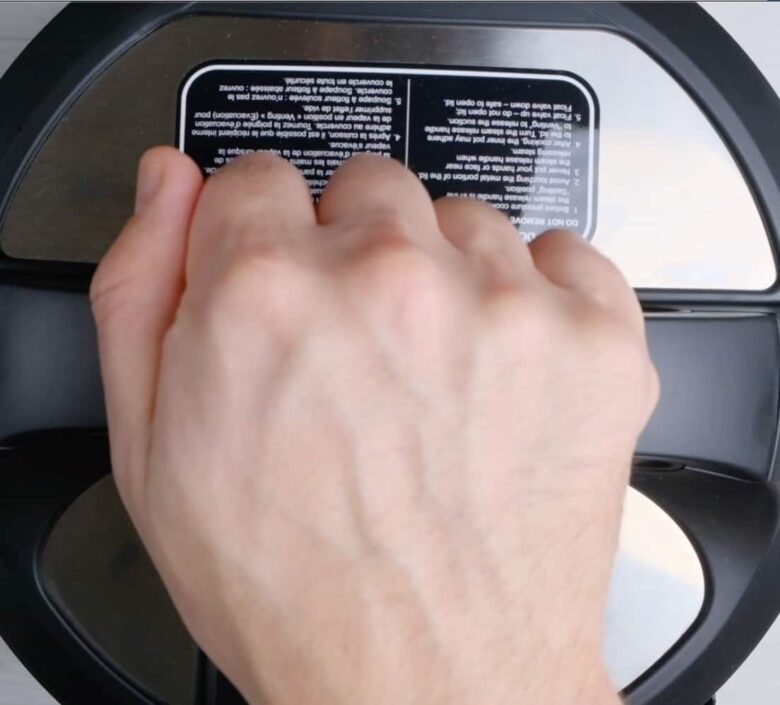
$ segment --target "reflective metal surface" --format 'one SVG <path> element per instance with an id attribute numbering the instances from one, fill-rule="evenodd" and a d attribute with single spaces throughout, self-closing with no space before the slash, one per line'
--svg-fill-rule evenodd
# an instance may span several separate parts
<path id="1" fill-rule="evenodd" d="M 129 678 L 168 705 L 191 705 L 195 699 L 196 648 L 173 606 L 119 499 L 112 477 L 108 476 L 90 488 L 75 501 L 55 524 L 42 556 L 41 573 L 48 596 L 82 638 Z"/>
<path id="2" fill-rule="evenodd" d="M 174 143 L 176 123 L 176 97 L 180 83 L 193 68 L 207 61 L 235 59 L 373 63 L 566 71 L 582 76 L 593 88 L 601 108 L 596 246 L 615 260 L 635 287 L 761 290 L 772 284 L 776 274 L 764 228 L 748 187 L 719 135 L 684 90 L 634 44 L 616 35 L 599 31 L 470 27 L 367 25 L 218 17 L 195 17 L 173 22 L 127 52 L 78 99 L 43 145 L 5 216 L 0 241 L 6 253 L 20 258 L 96 261 L 111 242 L 131 207 L 135 162 L 143 150 L 157 143 Z"/>
<path id="3" fill-rule="evenodd" d="M 93 486 L 70 507 L 56 525 L 43 555 L 42 574 L 51 599 L 86 640 L 130 677 L 170 705 L 187 705 L 193 701 L 195 678 L 194 648 L 121 505 L 110 477 Z M 630 488 L 625 503 L 618 555 L 616 561 L 605 622 L 605 657 L 617 691 L 625 688 L 666 653 L 694 622 L 704 604 L 705 584 L 702 567 L 692 545 L 677 524 L 652 501 Z"/>
<path id="4" fill-rule="evenodd" d="M 694 547 L 679 526 L 655 503 L 630 487 L 625 500 L 619 550 L 615 564 L 605 620 L 605 657 L 612 680 L 618 690 L 624 689 L 662 657 L 684 634 L 697 618 L 704 604 L 706 587 L 704 572 Z"/>

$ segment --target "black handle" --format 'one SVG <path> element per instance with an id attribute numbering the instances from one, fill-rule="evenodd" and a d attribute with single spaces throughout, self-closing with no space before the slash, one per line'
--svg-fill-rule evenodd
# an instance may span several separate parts
<path id="1" fill-rule="evenodd" d="M 661 379 L 662 401 L 639 442 L 638 453 L 648 456 L 679 459 L 743 477 L 766 478 L 770 475 L 776 441 L 780 378 L 777 320 L 774 315 L 690 314 L 651 315 L 646 319 L 650 349 Z M 0 284 L 0 363 L 6 372 L 0 379 L 0 441 L 43 429 L 62 429 L 105 426 L 105 415 L 93 324 L 86 294 Z"/>

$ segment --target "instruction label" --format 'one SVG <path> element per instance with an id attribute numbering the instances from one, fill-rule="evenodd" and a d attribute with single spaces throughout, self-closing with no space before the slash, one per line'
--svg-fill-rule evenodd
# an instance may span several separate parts
<path id="1" fill-rule="evenodd" d="M 592 90 L 581 78 L 565 73 L 341 66 L 213 63 L 197 69 L 183 83 L 179 97 L 178 146 L 195 160 L 207 176 L 242 153 L 269 150 L 291 161 L 304 174 L 315 197 L 320 193 L 334 170 L 354 153 L 371 152 L 395 158 L 415 172 L 433 197 L 457 196 L 481 199 L 504 211 L 527 241 L 549 228 L 568 228 L 590 238 L 595 226 L 598 102 Z"/>

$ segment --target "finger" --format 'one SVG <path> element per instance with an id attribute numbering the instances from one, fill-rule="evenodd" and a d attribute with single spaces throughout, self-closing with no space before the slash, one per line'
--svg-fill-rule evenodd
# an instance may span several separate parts
<path id="1" fill-rule="evenodd" d="M 485 280 L 498 284 L 518 284 L 536 275 L 528 248 L 516 229 L 504 214 L 485 202 L 464 198 L 441 198 L 433 203 L 441 233 L 457 248 L 462 251 Z"/>
<path id="2" fill-rule="evenodd" d="M 539 236 L 528 246 L 536 268 L 551 282 L 600 307 L 615 311 L 633 323 L 642 323 L 642 312 L 635 293 L 615 265 L 580 236 L 570 231 L 560 230 L 551 230 Z"/>
<path id="3" fill-rule="evenodd" d="M 201 173 L 192 160 L 171 147 L 159 147 L 146 152 L 139 165 L 135 215 L 128 222 L 100 264 L 92 281 L 90 295 L 98 333 L 98 340 L 112 448 L 116 459 L 131 459 L 144 445 L 152 413 L 162 340 L 175 315 L 184 284 L 184 266 L 190 220 L 202 186 Z M 117 462 L 114 468 L 118 476 L 130 471 L 125 462 Z"/>
<path id="4" fill-rule="evenodd" d="M 302 174 L 286 160 L 267 152 L 256 152 L 236 159 L 209 178 L 204 187 L 193 220 L 187 264 L 188 282 L 199 282 L 221 272 L 233 262 L 255 254 L 266 254 L 299 247 L 314 247 L 318 244 L 309 232 L 317 223 L 310 191 Z"/>
<path id="5" fill-rule="evenodd" d="M 335 171 L 322 194 L 317 207 L 318 221 L 324 225 L 340 225 L 339 233 L 342 238 L 370 236 L 374 232 L 381 234 L 394 229 L 422 246 L 439 248 L 446 243 L 439 232 L 431 198 L 419 179 L 410 171 L 395 160 L 372 154 L 363 154 L 350 158 Z M 349 227 L 358 223 L 364 227 Z M 359 242 L 349 244 L 359 246 Z"/>

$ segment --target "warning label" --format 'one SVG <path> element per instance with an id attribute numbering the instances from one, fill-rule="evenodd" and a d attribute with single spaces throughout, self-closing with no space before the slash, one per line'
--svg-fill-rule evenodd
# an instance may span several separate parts
<path id="1" fill-rule="evenodd" d="M 506 213 L 527 241 L 549 228 L 565 227 L 590 238 L 595 225 L 595 209 L 598 103 L 592 91 L 582 80 L 570 74 L 375 67 L 219 63 L 198 68 L 182 85 L 179 104 L 178 144 L 208 175 L 240 154 L 267 149 L 289 160 L 304 174 L 315 196 L 321 192 L 333 170 L 355 153 L 372 152 L 395 158 L 415 172 L 433 197 L 464 196 L 484 200 Z"/>

